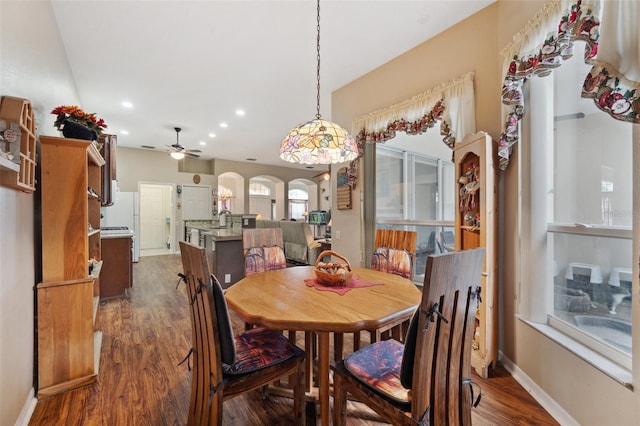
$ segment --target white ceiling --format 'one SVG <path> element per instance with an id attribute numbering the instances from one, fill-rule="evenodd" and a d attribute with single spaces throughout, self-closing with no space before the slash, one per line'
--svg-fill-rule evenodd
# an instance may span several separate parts
<path id="1" fill-rule="evenodd" d="M 202 149 L 201 158 L 218 158 L 239 161 L 254 158 L 260 163 L 280 166 L 303 167 L 279 160 L 279 144 L 293 126 L 316 116 L 316 2 L 311 0 L 209 0 L 191 1 L 109 0 L 105 1 L 53 0 L 53 7 L 83 108 L 105 119 L 109 133 L 118 134 L 118 145 L 137 148 L 144 144 L 164 150 L 175 141 L 174 127 L 181 127 L 180 143 L 189 149 Z M 369 0 L 322 0 L 321 5 L 321 115 L 331 120 L 330 93 L 405 52 L 486 6 L 495 0 Z M 244 118 L 235 115 L 237 107 L 246 111 Z M 132 102 L 133 109 L 122 108 L 122 101 Z M 230 126 L 225 129 L 218 127 L 223 120 Z M 349 129 L 351 123 L 339 123 Z M 213 131 L 217 138 L 207 137 Z M 129 135 L 119 134 L 126 129 Z"/>

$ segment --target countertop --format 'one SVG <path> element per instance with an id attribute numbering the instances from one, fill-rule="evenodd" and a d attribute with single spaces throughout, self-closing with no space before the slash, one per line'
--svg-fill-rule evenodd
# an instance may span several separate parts
<path id="1" fill-rule="evenodd" d="M 134 235 L 132 230 L 101 230 L 100 234 L 100 238 L 103 239 L 127 238 L 133 238 Z"/>
<path id="2" fill-rule="evenodd" d="M 223 241 L 242 240 L 242 231 L 237 229 L 227 228 L 221 228 L 219 229 L 211 229 L 207 230 L 202 233 L 204 235 L 211 235 L 214 241 Z"/>

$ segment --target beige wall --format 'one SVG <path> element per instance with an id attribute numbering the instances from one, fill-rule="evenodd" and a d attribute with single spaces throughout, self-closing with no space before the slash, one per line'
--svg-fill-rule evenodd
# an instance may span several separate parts
<path id="1" fill-rule="evenodd" d="M 34 287 L 36 280 L 34 269 L 34 196 L 0 186 L 0 425 L 12 425 L 19 419 L 27 419 L 35 403 L 33 396 L 34 307 Z M 38 134 L 59 135 L 53 124 L 54 118 L 49 112 L 60 103 L 79 103 L 78 97 L 49 2 L 18 2 L 0 1 L 0 95 L 16 96 L 29 99 L 34 109 Z"/>
<path id="2" fill-rule="evenodd" d="M 502 127 L 502 118 L 500 98 L 503 59 L 499 53 L 541 8 L 545 1 L 523 1 L 503 0 L 488 7 L 457 25 L 375 70 L 334 92 L 332 98 L 332 120 L 347 127 L 358 117 L 400 102 L 469 71 L 475 71 L 476 129 L 486 131 L 497 141 Z M 527 325 L 517 318 L 519 301 L 518 256 L 518 146 L 516 146 L 508 170 L 499 173 L 499 235 L 500 351 L 513 369 L 515 376 L 561 421 L 586 425 L 626 425 L 637 424 L 640 402 L 637 395 Z M 360 193 L 362 185 L 358 185 L 354 197 L 354 209 L 347 210 L 333 210 L 333 249 L 351 259 L 363 259 L 362 239 L 355 230 L 361 228 L 361 198 L 373 195 Z M 640 354 L 640 350 L 635 349 L 636 359 Z M 341 238 L 336 238 L 336 231 L 340 231 Z"/>
<path id="3" fill-rule="evenodd" d="M 332 120 L 348 128 L 355 119 L 366 114 L 400 102 L 471 71 L 475 72 L 474 86 L 476 101 L 476 125 L 478 130 L 484 130 L 496 139 L 500 131 L 500 101 L 496 94 L 500 92 L 500 74 L 501 62 L 497 48 L 498 27 L 498 6 L 494 5 L 480 11 L 457 25 L 334 92 L 332 96 Z M 352 263 L 362 263 L 368 255 L 363 253 L 361 238 L 353 233 L 353 229 L 360 229 L 361 211 L 361 198 L 370 194 L 362 194 L 362 184 L 358 184 L 353 195 L 353 210 L 338 210 L 334 199 L 333 206 L 332 248 L 349 258 Z M 359 182 L 363 182 L 362 167 Z M 333 183 L 337 168 L 333 168 Z M 354 134 L 360 129 L 353 129 Z"/>
<path id="4" fill-rule="evenodd" d="M 495 140 L 502 126 L 499 100 L 502 59 L 498 53 L 511 38 L 542 6 L 545 2 L 504 0 L 485 9 L 456 26 L 335 92 L 332 99 L 333 120 L 349 128 L 353 119 L 367 113 L 401 101 L 469 71 L 475 71 L 476 111 L 477 130 L 486 130 Z M 507 358 L 515 363 L 516 373 L 530 378 L 531 386 L 543 392 L 552 408 L 564 410 L 580 424 L 637 424 L 640 402 L 637 396 L 517 319 L 518 292 L 517 265 L 518 226 L 516 213 L 518 188 L 517 175 L 518 154 L 516 149 L 509 170 L 500 173 L 500 310 L 501 336 L 500 349 Z M 0 424 L 13 424 L 27 413 L 32 400 L 33 350 L 33 336 L 34 237 L 33 196 L 0 187 L 0 343 Z M 35 109 L 39 133 L 56 135 L 49 111 L 59 103 L 80 103 L 61 42 L 49 1 L 0 1 L 0 94 L 30 98 Z M 318 173 L 220 160 L 189 172 L 180 172 L 176 161 L 162 153 L 118 148 L 118 177 L 121 191 L 137 191 L 137 181 L 191 184 L 194 171 L 201 173 L 201 185 L 215 185 L 215 177 L 206 173 L 232 171 L 249 178 L 256 175 L 268 174 L 286 181 L 303 176 L 310 178 Z M 360 199 L 371 194 L 361 194 L 361 183 L 353 195 L 353 210 L 338 210 L 332 196 L 334 249 L 348 257 L 352 263 L 362 258 L 360 238 Z M 335 191 L 335 174 L 338 167 L 333 167 L 332 187 Z M 341 239 L 336 239 L 336 231 L 340 231 Z"/>

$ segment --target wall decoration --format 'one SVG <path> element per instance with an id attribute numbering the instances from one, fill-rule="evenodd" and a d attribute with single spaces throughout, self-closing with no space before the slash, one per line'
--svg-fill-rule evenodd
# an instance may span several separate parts
<path id="1" fill-rule="evenodd" d="M 350 177 L 349 173 L 346 167 L 340 168 L 337 173 L 337 206 L 338 210 L 344 210 L 352 208 L 351 196 L 352 189 Z"/>

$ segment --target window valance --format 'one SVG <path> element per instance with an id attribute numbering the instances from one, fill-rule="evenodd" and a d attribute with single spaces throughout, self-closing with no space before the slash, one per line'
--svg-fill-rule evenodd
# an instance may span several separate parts
<path id="1" fill-rule="evenodd" d="M 598 108 L 616 119 L 640 124 L 640 46 L 638 26 L 640 19 L 640 8 L 637 1 L 613 0 L 592 0 L 588 1 L 574 0 L 555 0 L 549 2 L 512 41 L 502 52 L 505 61 L 502 94 L 502 104 L 512 107 L 505 112 L 505 128 L 499 139 L 498 155 L 501 169 L 507 168 L 512 147 L 519 139 L 519 122 L 525 111 L 525 101 L 521 87 L 530 76 L 548 76 L 553 69 L 561 66 L 563 60 L 573 56 L 574 41 L 585 41 L 584 59 L 592 68 L 583 81 L 582 97 L 593 99 Z"/>
<path id="2" fill-rule="evenodd" d="M 403 131 L 409 134 L 420 134 L 425 132 L 440 120 L 441 126 L 440 131 L 444 141 L 451 149 L 455 142 L 456 135 L 464 135 L 471 132 L 475 132 L 475 107 L 473 81 L 474 73 L 470 72 L 399 103 L 371 113 L 354 120 L 352 127 L 352 133 L 357 134 L 356 139 L 361 155 L 365 142 L 379 143 L 394 138 L 397 131 Z"/>

